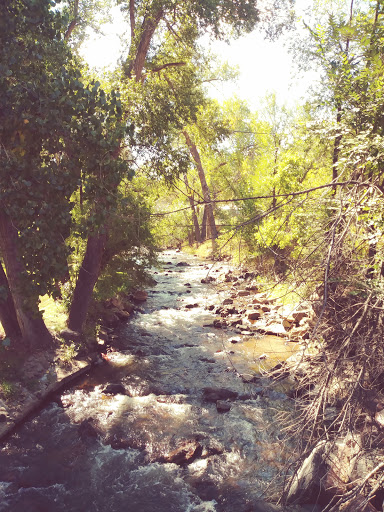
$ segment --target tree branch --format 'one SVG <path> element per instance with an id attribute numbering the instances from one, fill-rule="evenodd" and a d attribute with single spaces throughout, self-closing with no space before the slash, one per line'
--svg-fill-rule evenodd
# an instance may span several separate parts
<path id="1" fill-rule="evenodd" d="M 73 18 L 68 27 L 63 38 L 67 41 L 68 41 L 73 31 L 77 24 L 78 20 L 79 0 L 74 0 Z"/>
<path id="2" fill-rule="evenodd" d="M 135 19 L 134 4 L 135 4 L 134 0 L 130 0 L 129 5 L 130 20 L 131 38 L 131 44 L 134 40 L 135 34 L 135 29 L 136 23 Z"/>

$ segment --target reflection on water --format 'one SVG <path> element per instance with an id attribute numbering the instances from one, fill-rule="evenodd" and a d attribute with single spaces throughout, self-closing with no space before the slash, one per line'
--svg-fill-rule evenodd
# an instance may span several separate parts
<path id="1" fill-rule="evenodd" d="M 276 420 L 278 413 L 292 409 L 289 399 L 283 395 L 274 400 L 263 398 L 260 383 L 245 382 L 239 374 L 257 372 L 266 364 L 273 364 L 295 348 L 276 337 L 260 338 L 245 336 L 235 343 L 229 340 L 237 333 L 216 330 L 211 326 L 214 317 L 205 307 L 220 302 L 223 297 L 211 287 L 200 282 L 210 268 L 193 258 L 167 253 L 162 270 L 156 274 L 157 286 L 151 291 L 141 313 L 118 331 L 118 351 L 109 353 L 106 363 L 98 368 L 74 389 L 65 392 L 61 398 L 62 407 L 52 404 L 19 431 L 0 453 L 0 512 L 7 512 L 99 512 L 257 512 L 261 497 L 277 498 L 283 470 L 292 453 L 292 448 L 284 439 Z M 125 392 L 112 395 L 105 390 L 108 383 L 118 383 Z M 227 413 L 219 409 L 221 392 Z M 190 265 L 176 266 L 181 259 Z M 259 358 L 268 353 L 268 359 Z"/>
<path id="2" fill-rule="evenodd" d="M 285 360 L 296 352 L 299 348 L 298 343 L 287 342 L 286 340 L 280 337 L 272 335 L 266 335 L 258 337 L 253 337 L 246 339 L 240 343 L 236 344 L 235 352 L 233 356 L 233 360 L 238 371 L 242 373 L 250 372 L 260 373 L 273 367 L 280 362 Z"/>

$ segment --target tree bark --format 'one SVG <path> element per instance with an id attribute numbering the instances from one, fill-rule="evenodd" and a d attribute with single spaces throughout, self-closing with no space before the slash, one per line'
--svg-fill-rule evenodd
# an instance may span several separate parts
<path id="1" fill-rule="evenodd" d="M 188 197 L 191 209 L 194 228 L 194 235 L 195 241 L 199 244 L 200 244 L 202 240 L 201 239 L 200 229 L 195 207 L 194 199 L 189 186 L 187 174 L 184 174 L 184 181 L 186 186 L 187 192 Z"/>
<path id="2" fill-rule="evenodd" d="M 218 235 L 213 211 L 213 207 L 211 202 L 210 191 L 206 179 L 205 174 L 200 157 L 199 153 L 196 146 L 192 141 L 187 131 L 184 129 L 183 134 L 190 152 L 196 164 L 197 169 L 202 189 L 202 192 L 205 203 L 206 201 L 205 207 L 207 211 L 207 218 L 211 236 L 212 240 L 216 239 Z"/>
<path id="3" fill-rule="evenodd" d="M 70 23 L 68 27 L 64 36 L 64 39 L 67 41 L 70 37 L 78 22 L 78 20 L 79 0 L 74 0 L 73 13 L 73 18 Z"/>
<path id="4" fill-rule="evenodd" d="M 82 332 L 86 321 L 89 307 L 92 297 L 94 287 L 99 277 L 107 234 L 96 234 L 88 237 L 85 255 L 79 272 L 70 309 L 68 324 L 69 329 L 78 332 Z"/>
<path id="5" fill-rule="evenodd" d="M 18 251 L 18 232 L 12 221 L 5 211 L 0 209 L 0 249 L 4 262 L 8 282 L 16 313 L 19 326 L 21 331 L 22 343 L 27 350 L 36 350 L 48 347 L 52 342 L 52 337 L 47 328 L 38 307 L 37 301 L 33 297 L 29 296 L 25 285 L 23 286 L 21 282 L 22 277 L 25 273 L 24 265 Z"/>
<path id="6" fill-rule="evenodd" d="M 130 0 L 129 4 L 130 18 L 130 22 L 131 38 L 131 42 L 133 42 L 135 37 L 135 23 L 136 25 L 135 16 L 135 2 L 134 0 Z"/>
<path id="7" fill-rule="evenodd" d="M 2 290 L 0 301 L 0 321 L 7 337 L 11 339 L 12 342 L 18 343 L 22 336 L 17 317 L 15 306 L 11 294 L 7 278 L 1 263 L 0 264 L 0 287 Z"/>
<path id="8" fill-rule="evenodd" d="M 203 212 L 203 216 L 201 226 L 201 237 L 202 241 L 205 241 L 207 237 L 207 211 L 206 207 L 204 207 Z"/>
<path id="9" fill-rule="evenodd" d="M 135 56 L 129 55 L 127 64 L 126 65 L 126 73 L 129 78 L 134 74 L 136 82 L 140 81 L 146 58 L 152 38 L 164 14 L 163 9 L 159 9 L 156 13 L 145 16 L 140 29 L 140 41 L 139 39 L 136 49 L 134 40 L 131 41 L 131 47 L 135 49 Z M 130 10 L 131 22 L 131 32 L 134 26 L 134 33 L 137 33 L 137 28 L 134 20 L 132 26 L 132 10 Z"/>

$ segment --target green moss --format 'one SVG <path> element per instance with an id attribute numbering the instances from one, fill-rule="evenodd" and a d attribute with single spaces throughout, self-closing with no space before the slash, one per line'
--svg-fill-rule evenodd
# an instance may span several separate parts
<path id="1" fill-rule="evenodd" d="M 18 387 L 16 383 L 6 380 L 1 380 L 0 383 L 0 392 L 1 394 L 6 400 L 14 398 L 17 395 L 18 391 Z"/>

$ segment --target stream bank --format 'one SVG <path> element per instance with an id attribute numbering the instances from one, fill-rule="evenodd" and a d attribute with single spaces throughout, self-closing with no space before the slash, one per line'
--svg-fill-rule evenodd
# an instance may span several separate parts
<path id="1" fill-rule="evenodd" d="M 81 383 L 66 391 L 31 421 L 24 425 L 5 445 L 0 455 L 0 512 L 110 511 L 207 512 L 271 512 L 283 509 L 270 503 L 278 500 L 287 466 L 294 456 L 295 446 L 284 435 L 279 420 L 292 412 L 292 401 L 286 394 L 274 388 L 270 380 L 262 375 L 267 360 L 263 338 L 252 323 L 226 326 L 214 324 L 217 317 L 211 305 L 220 307 L 229 294 L 210 286 L 205 263 L 176 253 L 164 254 L 163 268 L 153 275 L 159 284 L 148 292 L 148 299 L 142 306 L 142 311 L 116 330 L 113 349 L 104 355 L 105 363 L 92 370 Z M 291 506 L 290 511 L 320 510 L 314 506 Z M 284 338 L 275 337 L 282 346 L 274 352 L 291 349 Z"/>

